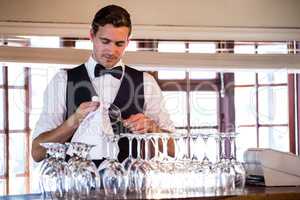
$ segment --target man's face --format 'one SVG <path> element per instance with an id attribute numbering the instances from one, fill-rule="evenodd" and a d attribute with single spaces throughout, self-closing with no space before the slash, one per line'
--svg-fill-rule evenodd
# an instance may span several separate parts
<path id="1" fill-rule="evenodd" d="M 129 28 L 124 26 L 125 27 L 115 27 L 111 24 L 107 24 L 103 26 L 99 26 L 99 28 L 96 34 L 94 34 L 91 30 L 90 34 L 91 40 L 93 44 L 93 53 L 92 55 L 95 60 L 102 65 L 107 68 L 111 68 L 112 67 L 120 60 L 124 53 L 129 41 Z"/>

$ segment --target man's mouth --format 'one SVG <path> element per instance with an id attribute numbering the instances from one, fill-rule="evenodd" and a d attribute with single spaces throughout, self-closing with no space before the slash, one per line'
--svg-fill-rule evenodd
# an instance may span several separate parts
<path id="1" fill-rule="evenodd" d="M 114 60 L 115 58 L 115 56 L 111 55 L 104 55 L 104 58 L 107 60 Z"/>

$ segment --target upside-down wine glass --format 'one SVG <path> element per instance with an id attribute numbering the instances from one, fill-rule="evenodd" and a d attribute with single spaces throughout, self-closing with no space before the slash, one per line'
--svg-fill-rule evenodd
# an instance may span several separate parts
<path id="1" fill-rule="evenodd" d="M 142 158 L 141 157 L 141 144 L 142 136 L 139 134 L 133 134 L 135 138 L 137 141 L 137 157 L 134 162 L 130 165 L 129 170 L 129 189 L 132 193 L 133 191 L 139 194 L 142 193 L 143 189 L 145 189 L 146 181 L 146 172 L 139 169 L 139 164 L 140 166 L 143 162 Z"/>
<path id="2" fill-rule="evenodd" d="M 234 189 L 241 191 L 244 189 L 245 185 L 246 176 L 246 172 L 244 167 L 242 163 L 237 160 L 236 155 L 236 138 L 238 134 L 239 133 L 232 132 L 228 134 L 228 135 L 230 143 L 230 163 L 234 170 L 235 175 L 234 182 Z"/>
<path id="3" fill-rule="evenodd" d="M 135 160 L 132 155 L 132 142 L 134 138 L 133 134 L 129 133 L 125 133 L 120 135 L 123 137 L 124 137 L 128 138 L 129 144 L 129 152 L 128 156 L 122 163 L 125 169 L 126 170 L 128 171 L 130 166 Z"/>
<path id="4" fill-rule="evenodd" d="M 102 169 L 101 168 L 102 179 L 104 190 L 106 195 L 116 197 L 125 198 L 128 187 L 128 176 L 127 172 L 121 163 L 118 162 L 117 157 L 117 153 L 116 149 L 117 147 L 117 143 L 121 136 L 117 135 L 109 135 L 107 136 L 110 142 L 110 147 L 111 157 Z"/>
<path id="5" fill-rule="evenodd" d="M 41 165 L 40 172 L 40 185 L 44 198 L 47 198 L 49 194 L 51 198 L 65 198 L 68 193 L 70 188 L 71 176 L 70 172 L 65 161 L 66 151 L 66 147 L 64 144 L 56 143 L 41 143 L 40 145 L 46 149 L 46 157 L 43 161 Z"/>
<path id="6" fill-rule="evenodd" d="M 100 190 L 100 177 L 96 166 L 93 161 L 92 162 L 89 158 L 89 153 L 92 148 L 96 145 L 92 145 L 78 142 L 73 142 L 71 143 L 66 143 L 72 148 L 73 152 L 73 156 L 69 159 L 68 164 L 70 170 L 71 170 L 73 181 L 73 194 L 78 197 L 81 198 L 90 197 L 90 191 L 95 189 L 95 193 Z"/>

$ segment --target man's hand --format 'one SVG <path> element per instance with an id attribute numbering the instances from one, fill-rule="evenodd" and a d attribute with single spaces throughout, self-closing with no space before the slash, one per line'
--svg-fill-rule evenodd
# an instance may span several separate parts
<path id="1" fill-rule="evenodd" d="M 141 113 L 137 113 L 139 114 L 132 115 L 128 118 L 125 120 L 123 120 L 124 126 L 128 128 L 134 133 L 140 133 L 155 132 L 159 132 L 161 131 L 157 124 L 152 120 Z"/>
<path id="2" fill-rule="evenodd" d="M 97 101 L 91 101 L 87 102 L 84 102 L 80 104 L 80 105 L 77 109 L 75 113 L 69 117 L 68 122 L 67 120 L 69 126 L 75 127 L 77 128 L 83 120 L 90 112 L 94 111 L 99 107 L 100 103 Z"/>
<path id="3" fill-rule="evenodd" d="M 46 132 L 42 133 L 32 141 L 32 156 L 34 160 L 38 162 L 45 158 L 46 151 L 45 150 L 41 145 L 40 147 L 40 143 L 49 142 L 57 142 L 62 143 L 66 142 L 69 138 L 71 138 L 75 131 L 78 127 L 79 126 L 81 121 L 91 112 L 96 110 L 100 104 L 99 102 L 85 102 L 80 104 L 75 113 L 70 116 L 67 121 L 66 121 L 56 128 Z"/>

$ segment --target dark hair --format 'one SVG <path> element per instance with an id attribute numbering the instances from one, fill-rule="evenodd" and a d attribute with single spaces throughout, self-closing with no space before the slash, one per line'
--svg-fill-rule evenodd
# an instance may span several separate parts
<path id="1" fill-rule="evenodd" d="M 130 14 L 123 8 L 119 6 L 115 5 L 110 5 L 102 8 L 96 13 L 92 22 L 92 29 L 94 34 L 96 34 L 98 30 L 99 26 L 103 26 L 107 24 L 111 24 L 115 27 L 120 27 L 124 26 L 129 28 L 129 35 L 130 35 L 132 27 L 131 24 Z"/>

